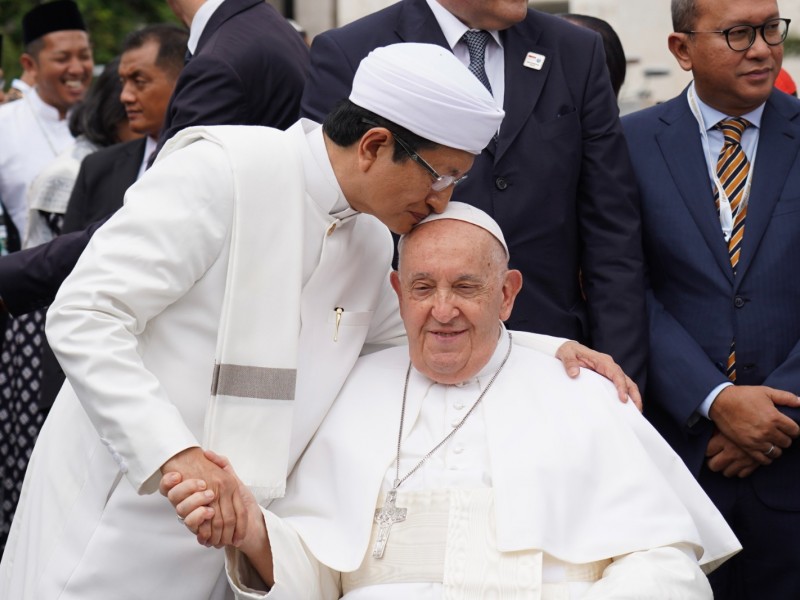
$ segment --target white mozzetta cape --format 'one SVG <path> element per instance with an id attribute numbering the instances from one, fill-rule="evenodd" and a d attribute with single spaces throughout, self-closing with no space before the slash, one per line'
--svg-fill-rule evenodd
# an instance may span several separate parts
<path id="1" fill-rule="evenodd" d="M 583 371 L 577 380 L 570 380 L 556 361 L 515 344 L 510 360 L 482 402 L 491 479 L 494 495 L 497 550 L 504 552 L 539 550 L 567 563 L 586 563 L 683 543 L 694 549 L 700 563 L 708 570 L 741 548 L 728 526 L 680 459 L 631 404 L 620 403 L 612 386 L 594 373 Z M 289 481 L 286 497 L 272 504 L 267 514 L 276 566 L 276 585 L 269 598 L 338 597 L 310 591 L 313 585 L 325 590 L 335 578 L 327 570 L 347 572 L 357 569 L 367 553 L 374 513 L 389 468 L 393 476 L 402 389 L 408 360 L 408 348 L 398 347 L 360 359 L 330 412 Z M 432 381 L 413 370 L 408 389 L 405 433 L 409 433 L 419 416 Z M 635 597 L 672 597 L 668 588 L 660 596 L 636 595 L 636 585 L 657 585 L 643 577 L 630 585 Z M 479 375 L 482 389 L 497 367 Z M 314 557 L 303 555 L 300 539 Z M 613 593 L 590 597 L 617 598 Z"/>

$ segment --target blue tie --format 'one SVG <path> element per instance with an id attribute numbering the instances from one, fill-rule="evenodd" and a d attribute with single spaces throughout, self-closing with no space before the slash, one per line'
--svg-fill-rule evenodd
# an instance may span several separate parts
<path id="1" fill-rule="evenodd" d="M 461 39 L 467 46 L 470 58 L 469 69 L 491 94 L 492 90 L 488 77 L 485 70 L 485 50 L 491 36 L 488 32 L 481 30 L 469 30 L 463 35 Z"/>

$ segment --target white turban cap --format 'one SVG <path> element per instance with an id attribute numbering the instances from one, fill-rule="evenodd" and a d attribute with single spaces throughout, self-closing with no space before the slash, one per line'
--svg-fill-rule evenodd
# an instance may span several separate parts
<path id="1" fill-rule="evenodd" d="M 498 129 L 505 113 L 496 104 L 492 96 L 473 74 L 447 49 L 433 44 L 401 43 L 375 49 L 362 60 L 355 74 L 349 100 L 357 105 L 397 124 L 430 141 L 477 155 L 486 147 Z"/>
<path id="2" fill-rule="evenodd" d="M 424 219 L 413 227 L 416 228 L 431 222 L 446 219 L 456 220 L 466 222 L 482 228 L 491 234 L 502 246 L 505 251 L 506 258 L 509 259 L 509 253 L 507 245 L 500 227 L 494 219 L 482 210 L 466 203 L 451 201 L 442 213 L 431 213 Z"/>

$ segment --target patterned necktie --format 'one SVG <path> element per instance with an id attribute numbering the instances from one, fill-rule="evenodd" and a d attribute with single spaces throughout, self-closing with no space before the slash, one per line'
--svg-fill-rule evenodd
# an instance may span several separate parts
<path id="1" fill-rule="evenodd" d="M 724 134 L 724 143 L 720 153 L 717 165 L 717 175 L 724 191 L 729 200 L 732 216 L 732 231 L 728 246 L 729 256 L 734 275 L 739 261 L 744 230 L 747 205 L 744 201 L 745 191 L 750 165 L 741 145 L 741 137 L 744 131 L 749 124 L 745 119 L 737 118 L 731 118 L 720 121 L 715 127 Z M 726 369 L 726 374 L 731 381 L 736 382 L 735 338 L 731 344 Z M 716 206 L 719 212 L 719 191 L 715 195 Z"/>
<path id="2" fill-rule="evenodd" d="M 469 52 L 470 62 L 468 68 L 487 89 L 492 94 L 492 90 L 488 77 L 485 70 L 485 50 L 488 42 L 491 36 L 488 32 L 481 30 L 469 30 L 460 38 L 466 45 Z"/>

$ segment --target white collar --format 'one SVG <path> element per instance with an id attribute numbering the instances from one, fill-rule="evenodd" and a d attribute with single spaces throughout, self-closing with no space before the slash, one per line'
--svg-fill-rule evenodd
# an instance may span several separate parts
<path id="1" fill-rule="evenodd" d="M 189 39 L 187 43 L 188 50 L 193 54 L 195 54 L 199 40 L 209 20 L 214 13 L 225 0 L 207 0 L 198 10 L 191 22 Z"/>
<path id="2" fill-rule="evenodd" d="M 454 49 L 465 33 L 471 29 L 435 0 L 426 0 L 428 5 L 433 13 L 451 49 Z M 501 48 L 503 47 L 498 30 L 486 30 Z"/>
<path id="3" fill-rule="evenodd" d="M 38 89 L 33 88 L 33 93 L 24 94 L 24 99 L 30 102 L 30 106 L 44 122 L 50 123 L 50 124 L 62 121 L 59 110 L 45 102 L 38 93 Z M 68 110 L 67 117 L 68 117 L 69 112 Z"/>
<path id="4" fill-rule="evenodd" d="M 309 119 L 302 118 L 291 128 L 300 127 L 305 136 L 306 146 L 303 150 L 303 159 L 305 164 L 312 160 L 322 177 L 320 178 L 306 178 L 307 192 L 326 213 L 340 219 L 357 214 L 349 205 L 339 184 L 328 155 L 321 125 Z"/>
<path id="5" fill-rule="evenodd" d="M 691 84 L 695 91 L 695 97 L 703 119 L 706 129 L 710 131 L 720 121 L 731 117 L 721 112 L 705 103 L 696 92 L 694 81 Z M 766 102 L 765 102 L 752 111 L 741 116 L 745 119 L 753 126 L 760 128 L 760 124 Z"/>

